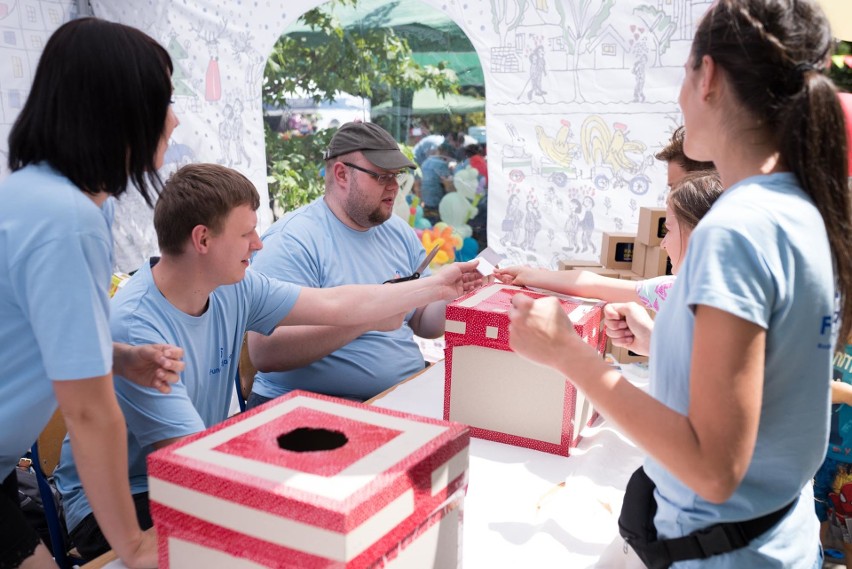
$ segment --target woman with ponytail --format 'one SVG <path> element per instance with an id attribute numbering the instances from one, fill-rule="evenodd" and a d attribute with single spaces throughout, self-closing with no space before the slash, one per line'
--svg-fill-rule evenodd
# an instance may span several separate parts
<path id="1" fill-rule="evenodd" d="M 828 22 L 815 0 L 716 0 L 699 23 L 687 63 L 679 101 L 684 115 L 686 156 L 716 164 L 725 191 L 692 233 L 686 258 L 668 300 L 653 323 L 634 305 L 607 305 L 605 312 L 609 334 L 617 341 L 645 349 L 650 336 L 650 394 L 642 392 L 605 364 L 580 340 L 553 300 L 515 296 L 509 342 L 518 353 L 561 371 L 591 398 L 597 408 L 648 453 L 648 460 L 629 482 L 619 524 L 623 536 L 649 567 L 818 568 L 822 561 L 811 479 L 823 459 L 828 438 L 829 389 L 836 339 L 847 337 L 852 323 L 852 257 L 846 138 L 836 90 L 823 71 L 834 44 Z"/>

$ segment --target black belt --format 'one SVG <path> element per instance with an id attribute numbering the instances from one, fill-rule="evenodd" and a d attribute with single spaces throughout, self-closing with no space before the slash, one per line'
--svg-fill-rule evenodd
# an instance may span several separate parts
<path id="1" fill-rule="evenodd" d="M 683 537 L 664 540 L 660 540 L 668 550 L 672 563 L 690 559 L 701 559 L 742 548 L 774 526 L 791 508 L 795 504 L 795 500 L 780 509 L 760 517 L 742 522 L 735 522 L 719 523 L 697 531 Z"/>
<path id="2" fill-rule="evenodd" d="M 693 559 L 702 559 L 736 550 L 744 547 L 778 523 L 794 504 L 796 500 L 773 512 L 751 520 L 720 523 L 695 531 L 686 536 L 669 539 L 658 539 L 654 522 L 656 503 L 653 494 L 655 485 L 640 466 L 632 475 L 627 486 L 619 522 L 619 532 L 649 569 L 666 569 L 673 563 Z"/>

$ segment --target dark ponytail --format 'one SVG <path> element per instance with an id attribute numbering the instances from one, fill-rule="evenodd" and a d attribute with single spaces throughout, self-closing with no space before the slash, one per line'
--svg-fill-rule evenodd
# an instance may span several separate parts
<path id="1" fill-rule="evenodd" d="M 852 328 L 852 303 L 849 298 L 852 287 L 852 247 L 850 241 L 852 234 L 852 213 L 848 177 L 848 159 L 846 133 L 844 116 L 833 84 L 827 76 L 817 71 L 808 71 L 804 80 L 804 87 L 784 114 L 780 147 L 783 160 L 797 177 L 805 190 L 812 198 L 824 220 L 835 264 L 836 277 L 842 301 L 840 310 L 841 326 L 838 344 L 846 344 Z"/>
<path id="2" fill-rule="evenodd" d="M 823 71 L 833 46 L 833 40 L 827 18 L 814 0 L 718 0 L 699 23 L 692 49 L 692 60 L 698 67 L 704 55 L 708 55 L 725 71 L 738 99 L 774 138 L 782 163 L 792 171 L 819 211 L 824 221 L 833 257 L 838 289 L 841 298 L 840 311 L 841 324 L 838 344 L 845 344 L 852 328 L 852 250 L 848 240 L 852 232 L 852 205 L 848 180 L 847 145 L 844 117 L 835 87 Z"/>

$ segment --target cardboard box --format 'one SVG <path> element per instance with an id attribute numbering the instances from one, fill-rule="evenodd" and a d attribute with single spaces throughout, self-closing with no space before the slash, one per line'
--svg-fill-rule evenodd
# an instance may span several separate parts
<path id="1" fill-rule="evenodd" d="M 583 394 L 555 370 L 535 364 L 516 355 L 508 345 L 508 311 L 514 294 L 526 294 L 535 298 L 555 295 L 573 323 L 577 333 L 603 356 L 606 336 L 602 328 L 602 308 L 604 303 L 494 283 L 465 295 L 447 306 L 445 337 L 446 344 L 444 417 L 470 425 L 472 436 L 566 456 L 579 440 L 582 428 L 593 421 L 597 415 Z"/>
<path id="2" fill-rule="evenodd" d="M 660 247 L 648 247 L 646 254 L 644 276 L 647 278 L 665 275 L 671 275 L 672 267 L 670 259 L 664 249 Z"/>
<path id="3" fill-rule="evenodd" d="M 649 361 L 647 356 L 637 354 L 623 347 L 616 346 L 612 346 L 610 353 L 621 364 L 640 363 Z"/>
<path id="4" fill-rule="evenodd" d="M 296 391 L 151 454 L 148 459 L 151 512 L 159 537 L 159 567 L 302 568 L 430 567 L 458 565 L 462 499 L 467 485 L 469 431 L 465 426 L 406 414 L 300 391 Z"/>
<path id="5" fill-rule="evenodd" d="M 662 207 L 640 207 L 637 235 L 637 241 L 652 247 L 659 246 L 666 233 L 665 223 L 666 219 L 666 208 Z"/>
<path id="6" fill-rule="evenodd" d="M 630 271 L 644 277 L 645 271 L 645 266 L 648 247 L 646 244 L 638 242 L 634 242 L 633 257 Z"/>
<path id="7" fill-rule="evenodd" d="M 582 269 L 595 268 L 602 268 L 602 266 L 599 262 L 593 261 L 588 261 L 576 260 L 572 261 L 560 260 L 558 263 L 558 270 Z"/>
<path id="8" fill-rule="evenodd" d="M 631 269 L 634 255 L 634 246 L 636 235 L 629 233 L 603 232 L 602 236 L 601 251 L 600 258 L 602 266 L 612 269 Z"/>

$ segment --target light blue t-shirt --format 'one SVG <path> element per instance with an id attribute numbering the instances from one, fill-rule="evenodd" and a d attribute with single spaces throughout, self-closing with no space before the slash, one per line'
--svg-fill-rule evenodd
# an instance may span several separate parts
<path id="1" fill-rule="evenodd" d="M 146 464 L 147 455 L 153 451 L 152 443 L 199 432 L 227 418 L 238 369 L 241 346 L 246 329 L 268 335 L 293 307 L 301 289 L 294 285 L 269 279 L 264 275 L 248 270 L 242 282 L 217 288 L 210 296 L 208 309 L 200 316 L 191 316 L 177 309 L 163 296 L 155 285 L 149 264 L 145 264 L 114 297 L 110 322 L 115 339 L 132 345 L 166 343 L 183 347 L 185 368 L 169 394 L 139 386 L 120 376 L 116 376 L 115 383 L 118 400 L 127 421 L 129 470 L 131 493 L 137 494 L 148 490 Z M 66 436 L 55 480 L 62 495 L 68 529 L 76 527 L 91 511 L 74 464 L 69 440 Z"/>
<path id="2" fill-rule="evenodd" d="M 108 290 L 111 273 L 112 241 L 105 214 L 90 198 L 63 176 L 45 164 L 28 166 L 11 174 L 0 186 L 0 357 L 3 363 L 0 384 L 0 479 L 5 478 L 36 439 L 58 406 L 51 381 L 80 379 L 105 375 L 111 371 L 113 352 L 108 320 Z"/>
<path id="3" fill-rule="evenodd" d="M 676 279 L 676 275 L 664 275 L 638 281 L 635 287 L 635 290 L 643 306 L 656 312 L 660 310 L 661 306 L 665 303 L 668 297 L 669 291 Z"/>
<path id="4" fill-rule="evenodd" d="M 252 262 L 252 269 L 278 279 L 310 287 L 325 288 L 351 284 L 380 284 L 389 279 L 410 275 L 425 257 L 423 248 L 412 228 L 394 214 L 383 224 L 364 231 L 354 230 L 339 221 L 321 198 L 285 216 L 270 227 L 263 237 L 264 248 L 257 252 Z M 253 392 L 264 397 L 276 397 L 297 389 L 360 400 L 372 397 L 423 368 L 425 364 L 407 321 L 413 315 L 413 311 L 406 316 L 406 324 L 391 332 L 370 331 L 325 357 L 305 367 L 287 372 L 259 373 L 255 378 Z"/>
<path id="5" fill-rule="evenodd" d="M 700 561 L 683 562 L 674 567 L 811 567 L 816 559 L 818 544 L 818 521 L 813 514 L 810 481 L 824 457 L 828 433 L 829 385 L 834 338 L 835 288 L 831 254 L 822 218 L 791 173 L 751 177 L 727 189 L 692 233 L 685 262 L 665 304 L 657 315 L 651 344 L 650 367 L 652 395 L 679 413 L 687 414 L 690 400 L 689 383 L 695 306 L 712 306 L 767 329 L 763 396 L 758 434 L 754 454 L 743 481 L 729 500 L 719 505 L 705 501 L 653 460 L 646 461 L 647 474 L 656 482 L 658 511 L 654 521 L 661 538 L 677 537 L 718 522 L 749 520 L 777 510 L 801 494 L 805 499 L 804 514 L 800 503 L 779 525 L 745 549 Z"/>

